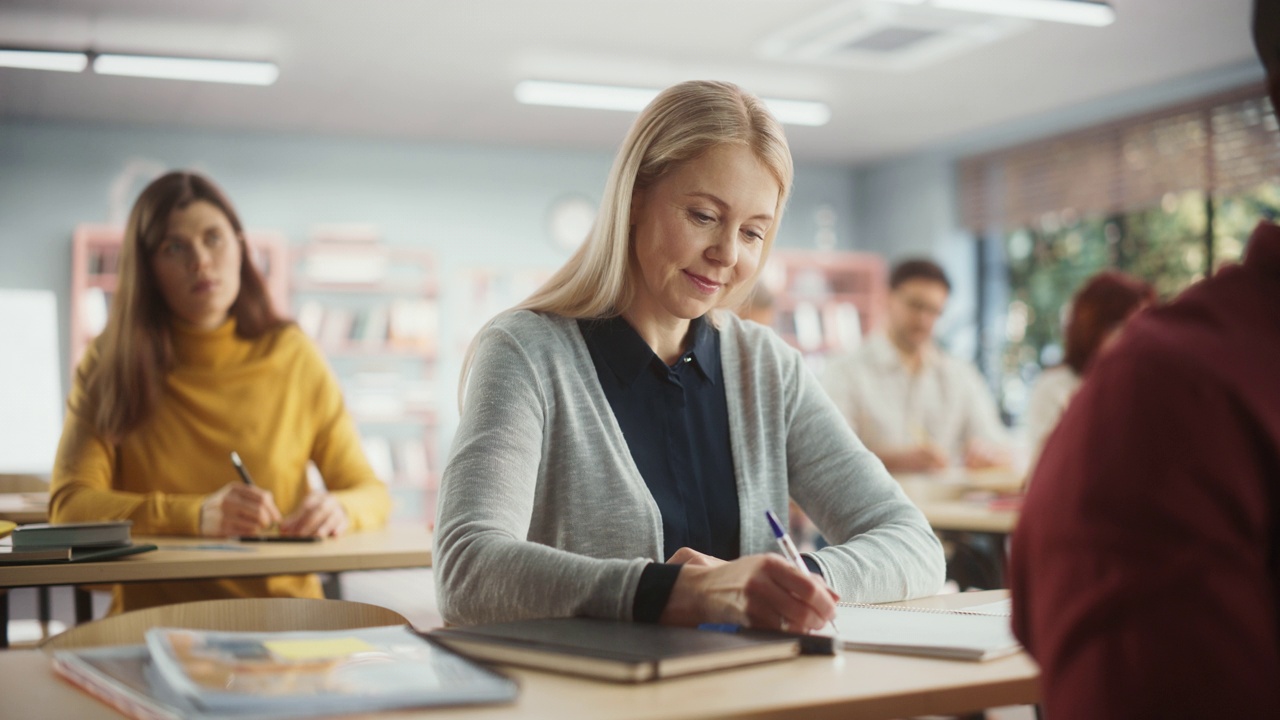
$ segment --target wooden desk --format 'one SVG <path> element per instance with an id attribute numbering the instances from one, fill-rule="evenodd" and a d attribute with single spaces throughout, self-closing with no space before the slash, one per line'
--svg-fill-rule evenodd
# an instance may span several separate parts
<path id="1" fill-rule="evenodd" d="M 998 494 L 1021 493 L 1024 479 L 1008 470 L 971 471 L 961 468 L 953 468 L 939 473 L 902 475 L 896 477 L 904 491 L 923 513 L 931 526 L 948 547 L 948 576 L 963 588 L 973 586 L 986 588 L 1005 587 L 1006 537 L 1014 532 L 1020 516 L 1020 507 L 992 507 L 991 500 Z"/>
<path id="2" fill-rule="evenodd" d="M 0 493 L 0 520 L 6 520 L 20 524 L 42 523 L 48 521 L 48 510 L 49 494 L 45 492 L 18 492 L 14 493 Z"/>
<path id="3" fill-rule="evenodd" d="M 926 714 L 954 714 L 994 706 L 1038 702 L 1038 669 L 1024 653 L 983 664 L 860 652 L 842 652 L 836 657 L 812 657 L 635 686 L 588 680 L 529 670 L 510 670 L 522 687 L 516 705 L 463 709 L 431 709 L 380 714 L 368 717 L 403 720 L 407 718 L 473 720 L 496 718 L 567 720 L 574 718 L 625 720 L 709 719 L 730 717 L 883 719 Z M 107 706 L 56 678 L 40 650 L 0 652 L 0 691 L 6 715 L 17 718 L 38 717 L 114 718 L 119 716 Z M 954 608 L 990 602 L 1005 596 L 1003 591 L 944 596 L 903 604 Z"/>
<path id="4" fill-rule="evenodd" d="M 915 474 L 896 476 L 907 496 L 919 507 L 935 530 L 946 531 L 1010 534 L 1016 526 L 1020 513 L 1017 509 L 990 507 L 988 501 L 964 499 L 965 495 L 975 492 L 1005 493 L 1021 491 L 1021 479 L 1008 472 L 987 471 L 967 472 L 958 470 L 932 475 Z"/>
<path id="5" fill-rule="evenodd" d="M 1006 535 L 1011 534 L 1016 526 L 1019 518 L 1019 511 L 1011 509 L 992 509 L 984 503 L 961 500 L 956 501 L 922 502 L 917 504 L 935 530 L 967 532 L 979 532 Z"/>
<path id="6" fill-rule="evenodd" d="M 100 562 L 13 566 L 5 567 L 0 574 L 0 588 L 60 585 L 77 585 L 257 576 L 267 575 L 427 567 L 431 565 L 431 535 L 427 530 L 389 529 L 357 533 L 316 543 L 242 543 L 212 538 L 170 537 L 134 537 L 135 543 L 153 543 L 161 548 L 157 551 Z M 210 545 L 234 545 L 240 550 L 198 549 Z"/>

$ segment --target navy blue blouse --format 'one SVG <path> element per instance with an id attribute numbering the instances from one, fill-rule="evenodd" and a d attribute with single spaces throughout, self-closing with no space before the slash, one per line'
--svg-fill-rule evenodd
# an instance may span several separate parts
<path id="1" fill-rule="evenodd" d="M 624 318 L 579 320 L 579 327 L 591 356 L 600 383 L 626 441 L 632 458 L 661 512 L 665 558 L 684 546 L 723 560 L 734 560 L 740 556 L 740 511 L 721 362 L 719 331 L 702 316 L 690 324 L 690 348 L 671 366 L 666 365 Z M 633 602 L 633 616 L 636 621 L 657 622 L 665 608 L 680 571 L 680 564 L 651 563 L 642 573 Z M 815 562 L 804 555 L 809 571 L 821 574 Z"/>
<path id="2" fill-rule="evenodd" d="M 691 346 L 672 367 L 666 365 L 623 317 L 578 321 L 603 390 L 625 438 L 633 460 L 659 508 L 663 524 L 664 558 L 685 546 L 727 561 L 739 557 L 739 503 L 729 435 L 727 408 L 721 370 L 719 333 L 704 317 L 693 320 L 690 327 Z M 652 563 L 643 570 L 633 603 L 633 616 L 637 621 L 656 622 L 664 610 L 680 571 L 680 565 Z"/>
<path id="3" fill-rule="evenodd" d="M 727 406 L 721 374 L 719 332 L 701 317 L 690 322 L 690 348 L 671 366 L 666 365 L 624 318 L 578 321 L 602 387 L 628 445 L 631 456 L 657 504 L 662 517 L 665 558 L 685 546 L 728 561 L 739 556 L 739 503 L 729 435 Z"/>

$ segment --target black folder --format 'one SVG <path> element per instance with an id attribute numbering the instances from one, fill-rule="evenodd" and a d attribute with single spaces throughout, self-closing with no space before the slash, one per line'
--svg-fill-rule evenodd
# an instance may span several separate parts
<path id="1" fill-rule="evenodd" d="M 429 637 L 473 659 L 523 666 L 588 677 L 623 682 L 642 682 L 764 662 L 794 658 L 801 653 L 801 640 L 797 636 L 778 633 L 757 633 L 749 631 L 730 633 L 639 623 L 581 618 L 556 618 L 448 628 L 429 632 Z"/>
<path id="2" fill-rule="evenodd" d="M 0 565 L 50 564 L 92 562 L 147 552 L 156 550 L 157 546 L 153 544 L 130 544 L 130 545 L 111 547 L 65 547 L 24 549 L 0 545 Z"/>

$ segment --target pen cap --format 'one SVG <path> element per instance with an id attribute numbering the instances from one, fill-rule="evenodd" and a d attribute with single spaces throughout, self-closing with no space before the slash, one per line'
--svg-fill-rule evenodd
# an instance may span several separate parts
<path id="1" fill-rule="evenodd" d="M 766 518 L 776 538 L 780 539 L 784 537 L 786 533 L 781 523 L 775 514 L 770 510 L 765 511 Z"/>

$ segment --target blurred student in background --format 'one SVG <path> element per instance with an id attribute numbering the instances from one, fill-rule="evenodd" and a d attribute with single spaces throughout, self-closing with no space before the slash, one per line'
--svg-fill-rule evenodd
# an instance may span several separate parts
<path id="1" fill-rule="evenodd" d="M 1057 720 L 1128 718 L 1280 718 L 1280 227 L 1264 221 L 1253 231 L 1241 265 L 1226 268 L 1188 289 L 1173 303 L 1134 318 L 1115 347 L 1097 362 L 1044 449 L 1013 540 L 1011 559 L 1014 631 L 1041 666 L 1045 716 Z M 1280 0 L 1255 0 L 1254 39 L 1266 70 L 1273 107 L 1280 107 Z"/>
<path id="2" fill-rule="evenodd" d="M 898 264 L 891 272 L 886 332 L 871 335 L 854 353 L 831 359 L 823 379 L 826 389 L 855 433 L 884 463 L 891 472 L 929 472 L 957 464 L 974 469 L 1003 466 L 1009 463 L 1009 441 L 990 391 L 974 366 L 939 350 L 933 340 L 935 324 L 946 306 L 951 286 L 943 269 L 928 259 L 909 259 Z"/>
<path id="3" fill-rule="evenodd" d="M 241 222 L 229 200 L 211 181 L 195 173 L 171 172 L 152 182 L 137 199 L 125 228 L 118 285 L 105 331 L 89 348 L 76 373 L 53 472 L 50 504 L 53 523 L 132 519 L 134 535 L 236 536 L 275 532 L 286 535 L 327 536 L 383 525 L 389 510 L 389 495 L 366 461 L 338 386 L 323 357 L 297 326 L 279 316 L 270 303 L 263 280 L 250 259 Z M 115 587 L 112 612 L 177 602 L 234 597 L 322 597 L 315 575 L 241 579 L 129 584 Z M 330 492 L 308 493 L 307 462 L 315 462 Z M 236 450 L 255 484 L 242 482 L 229 458 Z"/>
<path id="4" fill-rule="evenodd" d="M 1033 386 L 1027 410 L 1027 424 L 1029 447 L 1031 451 L 1029 467 L 1033 468 L 1045 442 L 1096 359 L 1118 340 L 1125 324 L 1136 312 L 1156 301 L 1154 289 L 1144 281 L 1119 272 L 1105 271 L 1094 276 L 1077 291 L 1070 304 L 1065 331 L 1065 356 L 1062 363 L 1043 371 Z"/>

